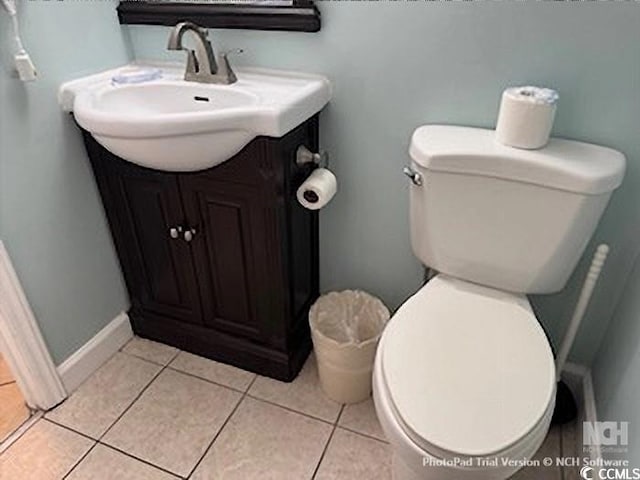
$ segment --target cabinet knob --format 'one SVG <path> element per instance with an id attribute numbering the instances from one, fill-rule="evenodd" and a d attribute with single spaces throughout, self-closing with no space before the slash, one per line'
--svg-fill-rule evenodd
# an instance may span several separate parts
<path id="1" fill-rule="evenodd" d="M 180 234 L 182 231 L 183 230 L 181 226 L 176 226 L 178 227 L 171 227 L 169 230 L 169 234 L 172 239 L 176 239 L 179 238 Z"/>
<path id="2" fill-rule="evenodd" d="M 183 237 L 186 242 L 191 242 L 196 234 L 197 233 L 196 229 L 192 228 L 188 229 L 184 232 Z"/>

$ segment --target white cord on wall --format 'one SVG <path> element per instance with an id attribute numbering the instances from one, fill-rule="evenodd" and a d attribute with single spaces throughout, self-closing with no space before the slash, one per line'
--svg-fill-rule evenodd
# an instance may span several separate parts
<path id="1" fill-rule="evenodd" d="M 556 359 L 556 377 L 559 381 L 563 369 L 575 340 L 576 334 L 583 319 L 594 289 L 609 251 L 609 246 L 605 244 L 601 244 L 597 248 L 592 260 L 592 262 L 584 283 L 578 300 L 568 327 L 564 337 Z"/>
<path id="2" fill-rule="evenodd" d="M 6 9 L 9 13 L 11 15 L 16 15 L 17 11 L 16 7 L 15 0 L 2 0 L 2 2 Z"/>
<path id="3" fill-rule="evenodd" d="M 17 13 L 13 14 L 10 13 L 11 19 L 12 19 L 14 34 L 14 38 L 18 49 L 18 53 L 25 52 L 24 46 L 21 39 L 20 35 L 20 31 Z"/>
<path id="4" fill-rule="evenodd" d="M 33 63 L 29 55 L 25 49 L 21 38 L 17 10 L 15 0 L 0 0 L 8 12 L 12 20 L 14 35 L 14 39 L 17 46 L 18 50 L 14 57 L 15 66 L 19 76 L 22 81 L 34 81 L 37 76 L 37 72 Z"/>

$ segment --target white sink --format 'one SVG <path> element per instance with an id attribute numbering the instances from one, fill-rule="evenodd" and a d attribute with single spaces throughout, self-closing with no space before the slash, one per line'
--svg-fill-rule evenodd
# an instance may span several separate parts
<path id="1" fill-rule="evenodd" d="M 322 76 L 262 69 L 237 69 L 238 81 L 231 85 L 211 85 L 183 81 L 183 67 L 173 66 L 162 68 L 162 78 L 144 83 L 129 85 L 113 85 L 111 80 L 116 74 L 132 67 L 128 66 L 65 83 L 60 87 L 59 100 L 64 110 L 72 112 L 80 126 L 91 133 L 96 140 L 114 154 L 139 165 L 166 171 L 195 171 L 212 167 L 232 157 L 256 136 L 281 137 L 322 109 L 330 99 L 330 83 Z"/>

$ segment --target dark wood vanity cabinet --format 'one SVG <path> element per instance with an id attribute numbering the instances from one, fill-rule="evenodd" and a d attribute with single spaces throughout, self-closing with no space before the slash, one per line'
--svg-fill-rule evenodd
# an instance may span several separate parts
<path id="1" fill-rule="evenodd" d="M 280 139 L 258 137 L 231 159 L 211 169 L 190 173 L 161 172 L 141 167 L 120 159 L 99 145 L 89 133 L 84 132 L 84 138 L 108 219 L 131 299 L 130 319 L 136 334 L 194 353 L 288 382 L 295 377 L 311 348 L 307 318 L 309 308 L 318 296 L 318 216 L 297 204 L 295 191 L 312 169 L 312 165 L 298 166 L 295 161 L 297 146 L 304 145 L 316 152 L 318 147 L 318 119 L 314 117 Z"/>

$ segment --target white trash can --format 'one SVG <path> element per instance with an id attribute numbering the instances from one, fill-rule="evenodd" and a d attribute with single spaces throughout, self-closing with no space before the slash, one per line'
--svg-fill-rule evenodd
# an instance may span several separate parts
<path id="1" fill-rule="evenodd" d="M 334 292 L 321 296 L 310 309 L 309 317 L 312 339 L 316 356 L 321 386 L 327 396 L 340 403 L 356 403 L 366 399 L 371 395 L 373 365 L 378 341 L 390 314 L 386 306 L 377 298 L 365 292 L 356 290 L 347 290 L 339 292 Z"/>

